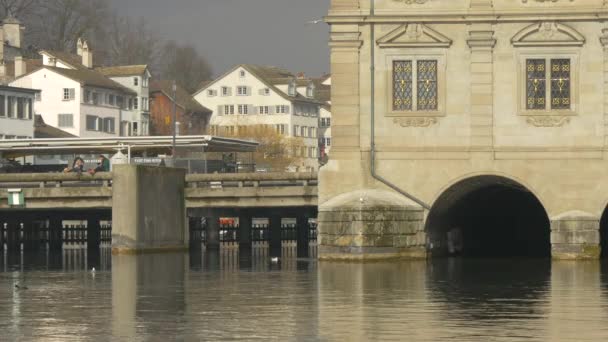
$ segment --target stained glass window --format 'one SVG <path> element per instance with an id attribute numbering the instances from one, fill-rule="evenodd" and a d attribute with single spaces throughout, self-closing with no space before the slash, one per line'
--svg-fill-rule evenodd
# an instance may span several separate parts
<path id="1" fill-rule="evenodd" d="M 545 109 L 546 89 L 546 64 L 545 59 L 528 59 L 526 62 L 526 73 L 527 77 L 526 92 L 526 108 L 532 110 Z"/>
<path id="2" fill-rule="evenodd" d="M 570 59 L 551 59 L 551 109 L 570 109 Z"/>
<path id="3" fill-rule="evenodd" d="M 437 60 L 421 60 L 417 62 L 417 110 L 437 110 Z"/>
<path id="4" fill-rule="evenodd" d="M 398 111 L 403 111 L 412 110 L 412 78 L 413 80 L 412 71 L 412 61 L 393 61 L 393 110 Z"/>

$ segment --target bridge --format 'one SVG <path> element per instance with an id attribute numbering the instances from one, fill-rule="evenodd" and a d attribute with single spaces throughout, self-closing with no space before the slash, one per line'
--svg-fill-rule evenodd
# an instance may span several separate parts
<path id="1" fill-rule="evenodd" d="M 294 240 L 301 241 L 302 246 L 308 244 L 310 229 L 309 219 L 317 217 L 317 173 L 244 173 L 240 174 L 185 174 L 183 194 L 189 225 L 188 239 L 192 247 L 197 247 L 204 241 L 207 248 L 217 248 L 223 239 L 222 231 L 234 231 L 232 241 L 250 246 L 252 239 L 253 220 L 266 218 L 263 234 L 270 243 L 271 251 L 280 253 L 281 231 L 292 227 Z M 85 237 L 88 231 L 94 237 L 92 244 L 99 244 L 102 240 L 100 231 L 102 226 L 111 224 L 114 207 L 119 203 L 122 211 L 125 202 L 117 202 L 113 198 L 116 192 L 114 173 L 78 174 L 41 173 L 37 174 L 0 174 L 0 238 L 14 249 L 25 234 L 20 231 L 30 231 L 38 238 L 41 229 L 48 231 L 66 229 L 61 221 L 84 221 L 88 223 L 81 228 Z M 153 208 L 165 199 L 161 198 L 143 198 L 139 205 Z M 238 217 L 229 228 L 223 229 L 220 223 L 222 217 Z M 281 221 L 291 217 L 298 226 L 288 227 Z M 127 212 L 126 216 L 133 216 L 138 206 L 129 206 L 131 213 Z M 308 248 L 300 250 L 300 256 L 307 256 Z M 62 241 L 48 241 L 51 245 L 60 246 Z M 172 207 L 171 199 L 167 199 L 166 207 Z M 61 233 L 56 233 L 54 238 L 61 240 Z M 124 183 L 119 187 L 129 187 L 133 184 Z M 163 229 L 173 229 L 173 222 Z M 117 196 L 125 196 L 124 190 Z"/>
<path id="2" fill-rule="evenodd" d="M 608 14 L 606 1 L 527 1 L 493 0 L 407 1 L 333 0 L 326 20 L 330 25 L 332 92 L 332 158 L 319 174 L 319 254 L 321 259 L 346 259 L 425 258 L 431 255 L 457 254 L 471 256 L 537 256 L 561 259 L 595 259 L 608 249 L 608 57 L 608 31 L 603 24 Z"/>

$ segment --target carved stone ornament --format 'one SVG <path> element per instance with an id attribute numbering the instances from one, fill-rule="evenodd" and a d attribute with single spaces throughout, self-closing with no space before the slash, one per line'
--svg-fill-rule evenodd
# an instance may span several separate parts
<path id="1" fill-rule="evenodd" d="M 380 38 L 376 41 L 379 47 L 384 48 L 447 48 L 452 44 L 452 40 L 442 34 L 423 24 L 415 23 L 410 23 L 401 25 Z"/>
<path id="2" fill-rule="evenodd" d="M 394 118 L 394 123 L 399 125 L 402 127 L 428 127 L 438 122 L 436 118 L 430 117 L 400 117 L 398 118 Z"/>
<path id="3" fill-rule="evenodd" d="M 399 2 L 407 4 L 423 4 L 431 0 L 394 0 L 392 1 Z"/>
<path id="4" fill-rule="evenodd" d="M 560 127 L 565 124 L 570 122 L 570 117 L 566 116 L 532 116 L 527 118 L 527 122 L 532 125 L 536 127 Z"/>
<path id="5" fill-rule="evenodd" d="M 585 37 L 579 32 L 572 27 L 558 22 L 550 22 L 542 22 L 533 24 L 526 27 L 517 33 L 511 40 L 513 45 L 517 47 L 525 47 L 530 46 L 534 47 L 547 46 L 581 46 L 585 44 Z"/>
<path id="6" fill-rule="evenodd" d="M 542 2 L 540 3 L 549 2 L 557 2 L 560 0 L 532 0 L 534 2 Z M 526 3 L 531 0 L 523 0 L 522 1 L 524 3 Z M 572 2 L 575 0 L 563 0 L 566 1 Z"/>

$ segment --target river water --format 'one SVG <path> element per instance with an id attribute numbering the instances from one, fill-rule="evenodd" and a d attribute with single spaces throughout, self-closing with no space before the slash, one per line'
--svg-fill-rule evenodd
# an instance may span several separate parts
<path id="1" fill-rule="evenodd" d="M 73 249 L 60 255 L 34 254 L 0 255 L 0 340 L 7 341 L 235 341 L 512 341 L 608 341 L 608 265 L 597 262 L 552 262 L 548 260 L 506 259 L 501 260 L 445 259 L 391 263 L 354 264 L 321 262 L 286 258 L 276 265 L 263 255 L 240 255 L 234 250 L 224 250 L 219 253 L 204 253 L 128 256 L 113 256 L 106 250 L 92 254 Z"/>

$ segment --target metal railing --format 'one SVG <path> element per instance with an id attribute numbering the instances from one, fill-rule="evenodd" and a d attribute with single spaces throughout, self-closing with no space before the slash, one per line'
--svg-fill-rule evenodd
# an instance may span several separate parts
<path id="1" fill-rule="evenodd" d="M 66 187 L 87 186 L 85 187 L 96 186 L 102 186 L 107 187 L 111 186 L 112 174 L 106 172 L 93 175 L 84 172 L 82 173 L 37 173 L 21 174 L 23 173 L 0 174 L 0 188 L 9 188 L 13 187 L 28 188 Z"/>
<path id="2" fill-rule="evenodd" d="M 199 188 L 199 187 L 216 189 L 227 188 L 259 187 L 296 186 L 316 186 L 318 183 L 317 173 L 247 173 L 225 174 L 190 174 L 186 176 L 186 182 L 188 187 L 193 188 Z"/>

